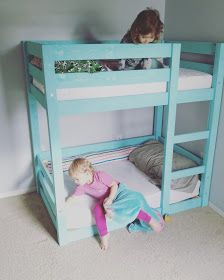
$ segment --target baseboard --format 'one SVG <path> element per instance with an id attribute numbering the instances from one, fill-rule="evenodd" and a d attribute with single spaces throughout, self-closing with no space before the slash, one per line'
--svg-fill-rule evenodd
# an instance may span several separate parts
<path id="1" fill-rule="evenodd" d="M 224 217 L 224 211 L 223 211 L 214 205 L 213 203 L 209 202 L 209 207 L 210 207 L 216 212 L 223 217 Z"/>
<path id="2" fill-rule="evenodd" d="M 2 198 L 6 198 L 10 197 L 17 196 L 33 192 L 37 191 L 36 190 L 36 186 L 32 186 L 34 187 L 18 190 L 12 191 L 10 192 L 0 193 L 0 199 Z"/>

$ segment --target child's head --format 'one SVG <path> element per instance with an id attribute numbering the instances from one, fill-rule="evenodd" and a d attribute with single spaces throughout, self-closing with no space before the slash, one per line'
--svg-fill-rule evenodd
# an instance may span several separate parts
<path id="1" fill-rule="evenodd" d="M 75 179 L 76 184 L 81 185 L 83 185 L 87 183 L 91 183 L 92 182 L 93 174 L 93 170 L 94 170 L 91 163 L 86 159 L 84 158 L 78 158 L 74 160 L 73 161 L 70 166 L 68 171 L 69 175 L 70 176 Z"/>
<path id="2" fill-rule="evenodd" d="M 150 43 L 154 41 L 159 40 L 160 36 L 160 34 L 163 30 L 163 24 L 161 20 L 160 21 L 160 16 L 158 11 L 154 9 L 147 8 L 139 13 L 136 18 L 131 27 L 130 31 L 133 42 L 138 43 Z"/>

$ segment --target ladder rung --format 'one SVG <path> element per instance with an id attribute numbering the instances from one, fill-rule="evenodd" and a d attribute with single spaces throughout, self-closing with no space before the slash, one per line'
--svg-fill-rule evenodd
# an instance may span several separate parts
<path id="1" fill-rule="evenodd" d="M 171 174 L 171 178 L 174 179 L 182 178 L 185 177 L 194 175 L 199 174 L 201 174 L 205 172 L 205 166 L 203 166 L 205 165 L 201 166 L 190 168 L 180 170 L 172 172 Z"/>
<path id="2" fill-rule="evenodd" d="M 181 143 L 193 141 L 205 139 L 208 139 L 209 135 L 209 130 L 204 131 L 192 133 L 182 134 L 174 136 L 174 143 Z"/>

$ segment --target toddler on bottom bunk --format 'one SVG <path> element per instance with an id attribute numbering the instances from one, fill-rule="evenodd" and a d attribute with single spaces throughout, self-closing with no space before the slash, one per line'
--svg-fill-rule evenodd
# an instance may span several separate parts
<path id="1" fill-rule="evenodd" d="M 116 222 L 127 225 L 129 224 L 129 231 L 137 230 L 150 231 L 151 229 L 158 233 L 163 229 L 164 223 L 163 219 L 160 214 L 149 206 L 141 193 L 133 191 L 128 188 L 122 183 L 114 179 L 108 174 L 102 171 L 95 170 L 87 159 L 81 158 L 76 158 L 69 167 L 69 175 L 74 179 L 77 186 L 73 194 L 68 198 L 66 202 L 70 202 L 78 196 L 80 195 L 87 194 L 98 199 L 98 203 L 94 207 L 93 212 L 100 238 L 100 243 L 101 249 L 106 250 L 108 247 L 108 242 L 109 234 L 107 230 L 106 217 L 113 218 Z"/>

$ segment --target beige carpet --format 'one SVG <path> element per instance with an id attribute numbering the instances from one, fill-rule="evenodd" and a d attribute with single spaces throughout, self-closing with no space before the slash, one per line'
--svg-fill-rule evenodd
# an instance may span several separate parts
<path id="1" fill-rule="evenodd" d="M 35 193 L 27 195 L 0 200 L 0 278 L 0 280 L 81 280 L 121 280 L 147 280 L 220 280 L 224 279 L 224 219 L 209 208 L 196 209 L 174 215 L 171 222 L 167 224 L 165 230 L 160 234 L 134 233 L 130 234 L 124 229 L 111 232 L 110 249 L 106 252 L 102 252 L 99 248 L 96 238 L 90 238 L 70 244 L 64 247 L 59 247 L 55 240 L 56 234 L 45 209 L 38 195 Z"/>

